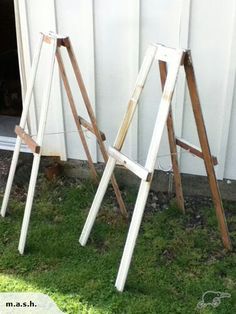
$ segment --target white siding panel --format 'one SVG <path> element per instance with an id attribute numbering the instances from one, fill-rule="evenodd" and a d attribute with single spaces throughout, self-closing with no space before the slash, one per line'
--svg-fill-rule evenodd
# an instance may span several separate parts
<path id="1" fill-rule="evenodd" d="M 231 179 L 236 180 L 236 135 L 235 137 L 236 131 L 236 85 L 235 87 L 234 94 L 234 98 L 231 117 L 231 122 L 230 127 L 231 125 L 230 132 L 228 142 L 228 148 L 226 158 L 226 164 L 224 177 L 228 179 Z"/>
<path id="2" fill-rule="evenodd" d="M 190 42 L 189 47 L 192 52 L 193 64 L 194 64 L 198 88 L 207 132 L 212 153 L 218 156 L 220 151 L 220 142 L 221 130 L 224 124 L 225 97 L 224 90 L 224 85 L 227 79 L 228 62 L 232 32 L 233 12 L 234 5 L 232 1 L 213 0 L 209 1 L 203 1 L 194 0 L 192 3 L 190 30 Z M 194 144 L 199 146 L 195 125 L 191 111 L 189 97 L 187 96 L 185 105 L 183 137 Z M 192 157 L 188 154 L 184 154 L 182 160 L 182 172 L 188 173 L 205 175 L 205 169 L 202 161 Z"/>
<path id="3" fill-rule="evenodd" d="M 94 47 L 93 24 L 93 0 L 57 0 L 56 3 L 57 21 L 58 31 L 60 34 L 67 35 L 70 37 L 73 47 L 84 81 L 88 94 L 94 110 L 95 110 L 95 90 L 94 67 Z M 75 159 L 87 159 L 83 149 L 72 115 L 64 88 L 62 88 L 64 109 L 66 130 L 66 137 L 68 156 Z M 66 53 L 63 53 L 65 64 L 72 90 L 73 95 L 77 106 L 78 114 L 87 119 L 88 119 L 87 113 L 70 63 Z M 96 149 L 96 142 L 94 137 L 90 132 L 85 132 L 86 137 L 94 162 L 97 162 Z"/>
<path id="4" fill-rule="evenodd" d="M 236 170 L 234 164 L 232 157 L 235 150 L 236 144 L 232 145 L 233 136 L 234 132 L 235 124 L 235 111 L 235 90 L 236 68 L 236 2 L 234 2 L 234 9 L 232 5 L 233 19 L 231 30 L 228 31 L 231 33 L 231 39 L 230 52 L 229 56 L 226 61 L 228 69 L 227 72 L 227 79 L 224 83 L 224 91 L 225 95 L 223 119 L 223 125 L 221 129 L 221 136 L 219 140 L 220 149 L 219 156 L 220 163 L 218 169 L 218 178 L 223 179 L 225 175 L 227 179 L 228 178 L 236 178 L 235 173 Z"/>
<path id="5" fill-rule="evenodd" d="M 155 42 L 163 44 L 167 46 L 178 47 L 181 45 L 180 40 L 180 35 L 181 31 L 180 24 L 182 9 L 182 1 L 178 0 L 157 0 L 159 1 L 151 0 L 146 1 L 142 1 L 141 10 L 141 30 L 140 35 L 141 39 L 140 56 L 140 60 L 142 61 L 146 49 L 149 43 Z M 160 74 L 159 73 L 158 63 L 155 63 L 151 70 L 141 99 L 139 110 L 139 161 L 143 164 L 146 158 L 147 152 L 150 142 L 159 105 L 161 94 Z M 161 168 L 166 169 L 170 168 L 169 146 L 167 136 L 165 131 L 159 153 L 158 164 L 159 162 Z"/>
<path id="6" fill-rule="evenodd" d="M 139 14 L 139 6 L 137 0 L 128 1 L 122 0 L 118 1 L 112 0 L 108 1 L 102 0 L 96 0 L 94 3 L 94 9 L 95 25 L 94 23 L 95 35 L 96 85 L 96 110 L 99 126 L 106 134 L 108 144 L 113 144 L 124 114 L 127 108 L 127 104 L 132 92 L 135 83 L 138 70 L 138 55 L 139 51 L 138 38 L 139 24 L 138 26 Z M 136 143 L 137 139 L 137 129 L 133 124 L 131 131 L 128 135 L 124 149 L 124 152 L 136 159 L 137 157 L 136 153 L 137 149 Z"/>
<path id="7" fill-rule="evenodd" d="M 39 31 L 54 30 L 70 36 L 75 52 L 97 119 L 100 129 L 106 133 L 108 145 L 113 143 L 124 114 L 135 83 L 138 71 L 149 43 L 155 42 L 174 47 L 191 48 L 202 107 L 212 153 L 219 157 L 218 177 L 236 179 L 235 155 L 236 151 L 235 135 L 236 130 L 235 87 L 236 50 L 235 27 L 236 4 L 234 0 L 129 0 L 108 0 L 66 0 L 25 0 L 27 21 L 21 21 L 23 34 L 24 62 L 28 64 L 26 56 L 32 55 L 37 39 Z M 123 152 L 143 164 L 145 160 L 161 96 L 161 87 L 157 63 L 151 71 Z M 86 159 L 70 110 L 65 92 L 56 73 L 53 85 L 50 108 L 50 120 L 47 125 L 47 132 L 63 132 L 64 126 L 60 111 L 63 102 L 68 158 Z M 188 93 L 185 90 L 184 80 L 182 71 L 177 87 L 177 91 L 173 100 L 174 117 L 177 134 L 195 145 L 199 145 Z M 205 170 L 202 161 L 183 151 L 181 155 L 181 172 L 205 176 Z M 80 116 L 87 117 L 84 105 L 66 55 L 64 54 L 72 89 Z M 35 98 L 39 114 L 42 95 L 43 83 L 47 75 L 46 52 L 44 51 L 43 60 L 44 64 L 36 84 Z M 59 153 L 63 150 L 63 137 L 52 135 L 45 138 L 46 154 Z M 159 166 L 168 169 L 170 165 L 169 147 L 165 133 L 159 154 Z M 87 134 L 94 161 L 101 160 L 95 139 L 92 135 Z M 24 8 L 21 0 L 18 7 Z M 31 46 L 27 46 L 27 35 Z M 65 146 L 62 155 L 66 156 Z M 34 120 L 31 112 L 31 122 Z"/>
<path id="8" fill-rule="evenodd" d="M 48 155 L 61 156 L 64 160 L 66 157 L 65 144 L 63 140 L 64 136 L 63 121 L 61 108 L 62 98 L 61 100 L 60 86 L 58 77 L 58 73 L 55 69 L 50 99 L 50 103 L 48 112 L 48 116 L 43 146 L 43 154 Z M 43 0 L 41 1 L 32 0 L 27 2 L 28 23 L 29 37 L 32 54 L 34 53 L 36 47 L 40 32 L 56 31 L 54 1 Z M 49 46 L 45 45 L 42 50 L 42 55 L 41 57 L 34 90 L 35 94 L 35 99 L 37 120 L 39 121 L 40 111 L 45 88 L 45 83 L 47 80 L 47 70 L 49 67 L 49 56 L 50 50 Z M 31 123 L 31 130 L 34 135 L 37 132 L 36 128 Z"/>

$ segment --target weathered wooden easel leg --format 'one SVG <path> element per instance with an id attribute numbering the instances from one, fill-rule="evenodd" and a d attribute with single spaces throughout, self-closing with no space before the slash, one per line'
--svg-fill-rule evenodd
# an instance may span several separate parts
<path id="1" fill-rule="evenodd" d="M 115 142 L 114 147 L 120 150 L 121 149 L 134 114 L 137 104 L 147 76 L 154 58 L 156 51 L 156 47 L 152 47 L 148 50 L 138 76 L 133 94 L 129 103 L 127 112 L 126 113 Z M 104 171 L 93 202 L 88 216 L 82 231 L 79 241 L 82 246 L 86 245 L 89 236 L 94 223 L 102 201 L 115 166 L 116 162 L 115 158 L 109 157 L 109 158 Z"/>
<path id="2" fill-rule="evenodd" d="M 34 83 L 39 61 L 40 55 L 43 39 L 43 35 L 40 35 L 40 38 L 37 47 L 36 52 L 33 59 L 30 77 L 29 79 L 27 92 L 26 95 L 23 107 L 23 110 L 20 122 L 20 126 L 23 130 L 24 129 L 26 125 L 29 108 L 32 96 Z M 5 217 L 6 212 L 10 194 L 14 177 L 18 160 L 20 151 L 21 142 L 21 138 L 17 135 L 16 143 L 13 155 L 9 173 L 6 187 L 2 204 L 1 211 L 1 217 Z"/>
<path id="3" fill-rule="evenodd" d="M 149 182 L 142 180 L 139 190 L 130 226 L 124 249 L 118 273 L 115 285 L 118 291 L 123 291 L 130 265 L 133 253 L 141 223 L 147 199 L 151 184 L 152 178 Z M 182 55 L 181 53 L 179 60 L 176 60 L 176 65 L 171 65 L 167 78 L 161 101 L 150 145 L 146 162 L 144 167 L 152 173 L 154 172 L 155 164 L 162 136 L 167 119 L 169 111 L 177 76 Z"/>
<path id="4" fill-rule="evenodd" d="M 65 67 L 60 53 L 59 48 L 57 48 L 56 55 L 60 72 L 61 77 L 63 81 L 67 95 L 71 109 L 73 116 L 75 122 L 77 127 L 80 138 L 86 154 L 91 172 L 93 176 L 95 181 L 98 182 L 98 176 L 94 165 L 92 159 L 83 131 L 81 125 L 80 121 L 75 104 L 71 90 L 67 76 L 65 71 Z"/>
<path id="5" fill-rule="evenodd" d="M 190 51 L 187 51 L 185 59 L 184 64 L 189 91 L 194 115 L 203 156 L 206 170 L 212 195 L 212 198 L 215 206 L 217 219 L 219 224 L 222 240 L 223 243 L 226 249 L 232 250 L 232 246 L 228 231 L 227 223 L 225 217 L 223 206 L 219 189 L 216 177 L 211 154 L 207 136 L 202 113 L 201 108 L 200 101 L 197 89 L 196 81 L 193 67 L 191 57 Z"/>
<path id="6" fill-rule="evenodd" d="M 103 141 L 99 130 L 97 124 L 90 100 L 87 93 L 79 67 L 77 62 L 75 56 L 70 40 L 68 38 L 68 43 L 66 46 L 71 63 L 74 71 L 77 82 L 81 92 L 90 120 L 96 137 L 99 145 L 100 146 L 100 150 L 104 160 L 106 163 L 108 160 L 108 155 Z M 121 212 L 123 216 L 127 217 L 127 212 L 121 193 L 114 175 L 111 176 L 111 181 L 120 209 Z"/>
<path id="7" fill-rule="evenodd" d="M 91 231 L 95 221 L 97 215 L 108 186 L 110 180 L 115 167 L 116 161 L 114 158 L 110 157 L 109 158 L 104 171 L 100 182 L 97 191 L 87 218 L 84 226 L 80 236 L 79 241 L 82 246 L 85 246 L 89 237 Z"/>
<path id="8" fill-rule="evenodd" d="M 21 255 L 22 253 L 23 255 L 25 246 L 27 235 L 31 212 L 32 207 L 35 188 L 38 172 L 41 156 L 41 152 L 38 154 L 34 153 L 34 158 L 29 185 L 27 198 L 26 203 L 21 231 L 18 249 Z M 57 42 L 55 38 L 52 46 L 51 59 L 47 85 L 44 96 L 40 116 L 39 127 L 36 141 L 39 146 L 42 147 L 44 132 L 45 128 L 50 96 L 51 87 L 53 75 L 54 66 L 55 62 L 55 57 Z"/>
<path id="9" fill-rule="evenodd" d="M 167 120 L 167 127 L 169 143 L 171 155 L 172 164 L 174 176 L 175 188 L 176 193 L 177 203 L 180 209 L 182 209 L 182 212 L 185 213 L 184 201 L 182 185 L 180 172 L 179 168 L 177 155 L 176 140 L 174 131 L 174 127 L 171 106 L 170 109 Z M 167 67 L 166 62 L 162 61 L 159 61 L 159 65 L 160 71 L 162 90 L 163 90 L 165 83 L 167 75 Z"/>

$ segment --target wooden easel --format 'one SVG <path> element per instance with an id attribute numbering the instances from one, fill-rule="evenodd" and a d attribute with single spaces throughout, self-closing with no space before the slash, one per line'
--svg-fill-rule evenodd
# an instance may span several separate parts
<path id="1" fill-rule="evenodd" d="M 16 126 L 15 131 L 17 135 L 16 145 L 14 151 L 9 174 L 1 210 L 2 217 L 5 216 L 19 155 L 21 143 L 23 140 L 33 153 L 34 157 L 28 192 L 22 227 L 18 250 L 23 255 L 25 246 L 29 223 L 34 195 L 35 188 L 41 156 L 41 152 L 48 110 L 55 59 L 57 59 L 61 77 L 63 81 L 71 109 L 77 128 L 83 146 L 86 154 L 91 172 L 95 180 L 98 181 L 98 176 L 92 160 L 82 127 L 84 127 L 95 135 L 105 162 L 107 161 L 108 157 L 104 143 L 105 139 L 105 134 L 100 131 L 97 126 L 96 120 L 81 74 L 69 37 L 62 37 L 50 32 L 49 34 L 41 34 L 36 52 L 33 59 L 31 73 L 29 80 L 28 87 L 24 103 L 23 110 L 19 126 Z M 43 43 L 49 44 L 51 49 L 50 56 L 50 67 L 42 104 L 38 131 L 35 142 L 25 131 L 26 123 L 36 75 L 38 67 Z M 67 51 L 82 97 L 90 119 L 91 123 L 87 121 L 78 115 L 76 107 L 71 90 L 60 51 L 59 47 L 65 47 Z M 115 177 L 112 175 L 112 183 L 121 212 L 124 216 L 128 215 L 118 186 Z"/>
<path id="2" fill-rule="evenodd" d="M 232 248 L 220 194 L 214 170 L 214 166 L 217 162 L 216 158 L 211 155 L 199 99 L 190 51 L 172 49 L 160 45 L 152 44 L 148 49 L 139 73 L 134 91 L 128 105 L 128 109 L 120 128 L 113 147 L 109 149 L 109 158 L 92 205 L 88 216 L 79 240 L 82 246 L 86 244 L 106 190 L 117 161 L 134 173 L 141 179 L 141 182 L 132 218 L 126 242 L 115 285 L 119 291 L 123 291 L 131 261 L 142 218 L 151 184 L 156 160 L 165 124 L 167 123 L 168 135 L 173 168 L 176 194 L 178 203 L 183 212 L 185 211 L 180 172 L 178 165 L 176 145 L 188 150 L 192 153 L 204 160 L 206 170 L 211 190 L 213 200 L 220 229 L 222 241 L 226 249 L 230 250 Z M 125 139 L 148 74 L 154 59 L 158 61 L 159 65 L 163 92 L 145 165 L 144 167 L 129 158 L 120 152 Z M 180 66 L 184 66 L 186 77 L 191 99 L 193 111 L 199 138 L 201 149 L 196 147 L 181 139 L 175 137 L 172 115 L 170 106 Z"/>

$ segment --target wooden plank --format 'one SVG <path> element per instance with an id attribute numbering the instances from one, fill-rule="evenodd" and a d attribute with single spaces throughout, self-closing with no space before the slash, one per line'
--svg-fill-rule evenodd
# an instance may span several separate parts
<path id="1" fill-rule="evenodd" d="M 43 39 L 44 43 L 49 44 L 51 44 L 55 39 L 57 42 L 57 47 L 61 47 L 62 46 L 66 47 L 69 46 L 69 37 L 65 36 L 65 37 L 59 35 L 55 33 L 55 34 L 52 32 L 47 33 L 49 34 L 42 33 L 43 37 Z"/>
<path id="2" fill-rule="evenodd" d="M 25 253 L 24 252 L 28 231 L 34 196 L 39 167 L 40 164 L 41 154 L 34 154 L 33 162 L 28 191 L 26 203 L 19 241 L 18 249 L 21 254 Z M 56 43 L 55 40 L 51 46 L 50 57 L 50 65 L 48 70 L 46 82 L 46 86 L 45 90 L 43 94 L 43 100 L 42 100 L 38 131 L 36 139 L 40 146 L 42 146 L 43 142 L 44 135 L 46 123 L 49 104 L 50 99 L 50 95 L 53 78 L 54 67 L 55 63 Z"/>
<path id="3" fill-rule="evenodd" d="M 25 132 L 20 126 L 16 125 L 15 130 L 15 132 L 21 139 L 30 149 L 33 153 L 39 154 L 40 152 L 40 146 Z"/>
<path id="4" fill-rule="evenodd" d="M 91 231 L 98 213 L 105 194 L 110 180 L 114 171 L 116 160 L 110 156 L 107 162 L 100 182 L 96 193 L 91 207 L 85 223 L 79 239 L 80 245 L 85 246 L 88 240 Z"/>
<path id="5" fill-rule="evenodd" d="M 157 44 L 151 44 L 156 47 L 157 47 L 156 60 L 165 62 L 170 63 L 175 63 L 178 58 L 179 54 L 182 53 L 184 57 L 185 50 L 181 49 L 176 49 L 163 46 L 165 45 Z M 183 64 L 184 58 L 181 60 L 181 64 Z"/>
<path id="6" fill-rule="evenodd" d="M 80 89 L 83 100 L 86 108 L 96 137 L 100 148 L 101 153 L 105 162 L 109 161 L 108 160 L 108 155 L 100 132 L 97 125 L 96 118 L 94 114 L 92 106 L 81 74 L 79 66 L 75 57 L 74 51 L 69 38 L 68 38 L 68 42 L 66 46 L 69 57 L 72 65 L 77 82 Z M 127 217 L 127 211 L 121 193 L 114 175 L 112 175 L 111 180 L 111 181 L 120 209 L 121 212 L 124 217 Z"/>
<path id="7" fill-rule="evenodd" d="M 120 152 L 116 149 L 112 147 L 109 147 L 108 152 L 111 157 L 115 158 L 117 162 L 118 162 L 135 174 L 141 179 L 145 181 L 150 181 L 152 173 L 142 166 L 136 162 L 132 160 Z"/>
<path id="8" fill-rule="evenodd" d="M 179 168 L 177 154 L 176 141 L 173 122 L 171 106 L 170 108 L 167 120 L 167 128 L 168 134 L 169 144 L 171 155 L 172 164 L 174 176 L 175 187 L 177 203 L 180 209 L 182 209 L 183 213 L 185 213 L 184 199 L 183 194 L 182 184 L 180 171 Z M 160 71 L 162 90 L 164 89 L 166 79 L 167 75 L 167 67 L 165 62 L 161 61 L 159 61 L 159 65 Z"/>
<path id="9" fill-rule="evenodd" d="M 206 170 L 208 178 L 214 204 L 221 234 L 222 241 L 226 249 L 232 250 L 232 246 L 229 234 L 223 206 L 219 189 L 216 177 L 208 140 L 205 126 L 199 97 L 196 82 L 195 75 L 192 63 L 191 54 L 189 50 L 185 57 L 184 65 L 188 87 L 192 104 L 193 111 L 197 128 L 200 143 L 203 155 Z"/>
<path id="10" fill-rule="evenodd" d="M 88 162 L 90 169 L 95 181 L 98 181 L 98 177 L 97 172 L 93 163 L 92 159 L 85 136 L 82 129 L 80 121 L 78 117 L 78 115 L 76 107 L 69 83 L 65 70 L 64 64 L 60 53 L 59 48 L 57 48 L 56 55 L 59 68 L 61 77 L 64 84 L 67 95 L 74 120 L 76 124 L 81 141 L 85 151 L 86 157 L 87 155 Z"/>
<path id="11" fill-rule="evenodd" d="M 169 68 L 167 77 L 160 104 L 159 109 L 155 123 L 150 145 L 147 156 L 147 159 L 145 164 L 145 168 L 153 172 L 155 165 L 159 148 L 165 125 L 167 121 L 168 116 L 171 102 L 177 78 L 180 63 L 182 58 L 182 54 L 180 53 L 178 58 L 175 59 L 175 62 L 171 63 Z M 119 268 L 115 285 L 118 291 L 123 291 L 130 265 L 138 234 L 142 219 L 147 199 L 151 184 L 151 181 L 149 182 L 142 180 L 140 186 L 132 217 L 132 218 L 125 245 L 122 257 Z"/>
<path id="12" fill-rule="evenodd" d="M 128 108 L 125 115 L 122 123 L 119 130 L 115 141 L 114 146 L 116 149 L 121 150 L 128 131 L 130 125 L 134 115 L 139 99 L 145 83 L 147 76 L 149 72 L 155 56 L 157 48 L 155 46 L 151 45 L 150 45 L 145 55 L 144 60 L 140 69 L 132 96 L 128 104 Z"/>
<path id="13" fill-rule="evenodd" d="M 80 237 L 80 243 L 84 246 L 87 242 L 89 236 L 97 215 L 100 207 L 108 185 L 110 179 L 114 170 L 116 162 L 115 158 L 109 156 L 107 163 L 100 182 L 88 216 Z M 153 52 L 150 60 L 150 54 L 146 60 L 143 64 L 139 73 L 134 93 L 133 92 L 133 97 L 137 97 L 136 100 L 136 105 L 143 86 L 152 63 L 156 52 L 156 48 L 155 47 L 151 49 Z M 122 128 L 126 128 L 128 122 L 122 122 L 116 141 L 114 142 L 121 147 L 126 136 L 123 137 L 123 132 Z M 129 115 L 129 108 L 128 112 L 125 117 L 125 121 L 133 118 L 129 116 L 127 119 L 127 114 Z M 139 93 L 135 93 L 138 88 Z M 74 55 L 70 56 L 74 59 Z M 149 186 L 149 184 L 151 183 L 147 182 Z M 79 80 L 78 84 L 81 81 Z M 130 120 L 129 124 L 132 121 Z M 150 48 L 148 51 L 150 52 Z M 145 62 L 145 67 L 144 65 Z M 145 182 L 147 181 L 142 181 Z M 141 86 L 141 90 L 140 89 Z"/>
<path id="14" fill-rule="evenodd" d="M 68 154 L 67 149 L 66 141 L 67 141 L 66 137 L 65 124 L 65 118 L 63 106 L 63 101 L 61 81 L 58 67 L 55 67 L 54 72 L 54 87 L 52 91 L 53 94 L 52 97 L 54 105 L 58 102 L 56 106 L 57 110 L 55 112 L 57 116 L 55 121 L 57 121 L 58 128 L 60 134 L 55 137 L 55 141 L 58 141 L 58 150 L 60 157 L 60 161 L 67 161 Z M 51 7 L 50 14 L 49 20 L 50 18 L 50 27 L 56 31 L 58 27 L 57 22 L 57 5 L 55 0 L 50 3 Z M 50 154 L 51 147 L 50 146 L 50 142 L 52 139 L 50 136 L 50 141 L 45 141 L 43 153 Z M 59 34 L 54 34 L 57 38 L 57 48 L 59 45 L 59 36 L 60 40 L 64 40 L 66 36 L 57 35 Z M 49 114 L 50 116 L 50 111 Z"/>
<path id="15" fill-rule="evenodd" d="M 23 130 L 25 128 L 33 92 L 33 88 L 37 71 L 40 57 L 41 47 L 42 49 L 43 38 L 44 37 L 40 36 L 37 48 L 32 63 L 26 94 L 24 98 L 24 102 L 23 109 L 20 121 L 20 126 Z M 8 178 L 4 195 L 1 210 L 1 217 L 5 217 L 6 212 L 9 200 L 11 190 L 18 160 L 20 151 L 21 143 L 21 139 L 18 135 L 16 142 L 13 155 L 9 172 Z"/>
<path id="16" fill-rule="evenodd" d="M 43 34 L 43 39 L 44 43 L 49 44 L 51 44 L 53 41 L 52 37 L 49 36 L 45 34 Z"/>
<path id="17" fill-rule="evenodd" d="M 194 145 L 189 143 L 189 142 L 181 138 L 176 138 L 176 145 L 177 145 L 184 149 L 189 151 L 189 152 L 202 159 L 203 159 L 203 154 L 201 150 L 201 149 Z M 214 156 L 212 156 L 212 160 L 214 165 L 217 165 L 218 163 L 218 161 L 216 157 Z"/>
<path id="18" fill-rule="evenodd" d="M 91 123 L 90 123 L 86 120 L 80 116 L 78 116 L 80 122 L 82 126 L 89 130 L 89 131 L 95 135 L 96 135 L 94 131 L 94 129 Z M 106 139 L 106 137 L 104 133 L 100 131 L 101 137 L 104 142 Z"/>

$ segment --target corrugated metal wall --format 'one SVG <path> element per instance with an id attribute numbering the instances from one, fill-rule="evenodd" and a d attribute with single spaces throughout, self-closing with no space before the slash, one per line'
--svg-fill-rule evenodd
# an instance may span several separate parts
<path id="1" fill-rule="evenodd" d="M 236 168 L 235 164 L 236 142 L 235 76 L 236 60 L 236 4 L 234 0 L 128 0 L 95 0 L 40 0 L 18 0 L 21 25 L 21 35 L 26 75 L 29 70 L 29 59 L 36 45 L 38 31 L 52 30 L 70 36 L 97 118 L 100 129 L 106 133 L 108 143 L 112 145 L 127 106 L 145 50 L 150 42 L 157 42 L 174 47 L 191 48 L 204 116 L 212 153 L 218 156 L 219 164 L 216 168 L 218 178 L 236 179 Z M 81 159 L 85 158 L 68 105 L 66 97 L 56 71 L 51 100 L 50 117 L 47 126 L 47 133 L 61 133 L 57 135 L 49 135 L 45 137 L 46 154 L 62 152 L 63 157 Z M 123 152 L 144 164 L 161 93 L 158 69 L 155 65 L 152 69 Z M 176 134 L 197 145 L 198 141 L 183 73 L 181 71 L 173 103 Z M 181 172 L 205 175 L 203 162 L 187 153 L 180 153 Z M 166 134 L 163 139 L 156 167 L 168 169 L 170 165 L 170 158 Z M 45 62 L 36 86 L 35 96 L 36 112 L 38 117 L 44 78 L 47 74 L 47 67 Z M 80 114 L 86 116 L 81 97 L 77 90 L 73 75 L 70 68 L 69 71 L 74 93 Z M 86 133 L 95 162 L 101 159 L 94 137 Z M 32 111 L 31 116 L 31 124 L 35 125 L 35 119 Z M 62 117 L 64 112 L 64 122 Z"/>

